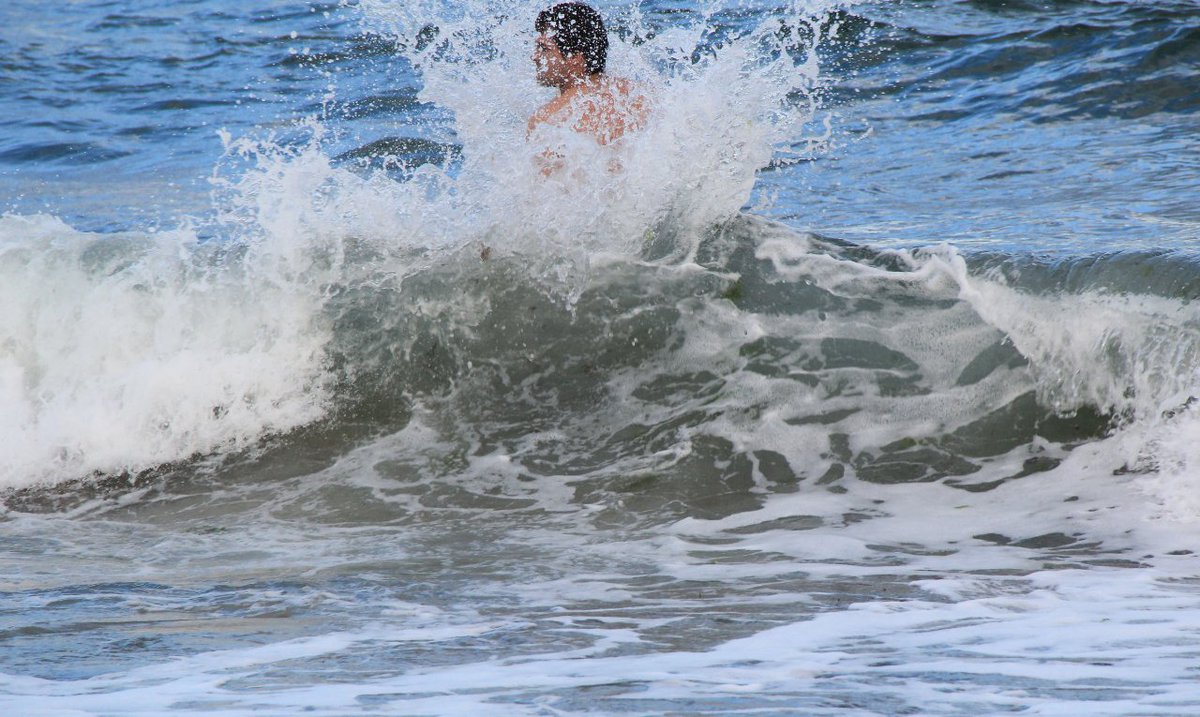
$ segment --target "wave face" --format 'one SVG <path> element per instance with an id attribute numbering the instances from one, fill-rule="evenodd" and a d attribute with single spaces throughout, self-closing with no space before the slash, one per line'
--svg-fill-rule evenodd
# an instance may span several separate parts
<path id="1" fill-rule="evenodd" d="M 506 0 L 327 3 L 119 0 L 49 9 L 32 5 L 0 10 L 4 136 L 0 143 L 0 532 L 0 634 L 13 658 L 0 665 L 0 700 L 24 713 L 385 714 L 816 714 L 1181 713 L 1196 710 L 1195 528 L 1200 517 L 1200 329 L 1196 210 L 1200 12 L 1192 2 L 825 2 L 599 3 L 611 35 L 610 69 L 639 86 L 654 107 L 647 127 L 610 148 L 553 127 L 528 138 L 527 117 L 553 94 L 533 81 L 534 6 Z M 546 148 L 563 155 L 563 170 L 545 177 L 535 157 Z"/>

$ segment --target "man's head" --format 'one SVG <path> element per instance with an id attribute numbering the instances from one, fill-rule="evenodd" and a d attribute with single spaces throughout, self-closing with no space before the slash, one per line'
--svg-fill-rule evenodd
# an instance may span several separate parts
<path id="1" fill-rule="evenodd" d="M 535 49 L 534 60 L 537 65 L 538 81 L 542 84 L 550 86 L 561 86 L 576 79 L 575 75 L 597 75 L 604 72 L 608 46 L 607 34 L 599 13 L 589 6 L 576 2 L 559 3 L 540 12 L 535 23 L 535 28 L 539 35 Z"/>

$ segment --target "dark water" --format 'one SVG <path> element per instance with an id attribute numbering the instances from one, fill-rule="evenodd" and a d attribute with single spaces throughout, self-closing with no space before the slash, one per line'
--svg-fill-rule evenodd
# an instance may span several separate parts
<path id="1" fill-rule="evenodd" d="M 0 704 L 21 715 L 214 714 L 1190 714 L 1200 709 L 1197 544 L 1200 480 L 1194 389 L 1200 358 L 1197 180 L 1200 176 L 1200 7 L 1190 2 L 602 3 L 613 40 L 612 71 L 640 82 L 655 99 L 652 125 L 618 149 L 622 172 L 608 173 L 608 148 L 576 147 L 589 161 L 548 180 L 532 169 L 524 121 L 548 95 L 531 81 L 532 8 L 515 2 L 311 4 L 100 0 L 0 9 L 0 189 L 0 575 Z"/>

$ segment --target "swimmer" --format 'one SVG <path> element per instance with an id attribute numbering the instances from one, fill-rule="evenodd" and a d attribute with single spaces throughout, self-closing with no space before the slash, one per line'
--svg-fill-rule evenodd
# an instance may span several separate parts
<path id="1" fill-rule="evenodd" d="M 603 22 L 597 10 L 578 2 L 565 2 L 541 11 L 534 24 L 538 33 L 533 55 L 538 84 L 558 89 L 558 95 L 537 110 L 527 123 L 529 136 L 541 125 L 568 126 L 580 133 L 591 136 L 602 146 L 619 141 L 626 133 L 643 127 L 649 113 L 649 101 L 629 80 L 605 74 L 608 40 Z"/>

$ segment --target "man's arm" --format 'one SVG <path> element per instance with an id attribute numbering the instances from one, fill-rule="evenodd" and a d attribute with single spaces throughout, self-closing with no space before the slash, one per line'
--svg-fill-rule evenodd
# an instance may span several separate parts
<path id="1" fill-rule="evenodd" d="M 560 94 L 537 110 L 529 119 L 527 129 L 527 139 L 542 124 L 558 125 L 562 123 L 568 99 L 565 95 Z"/>

